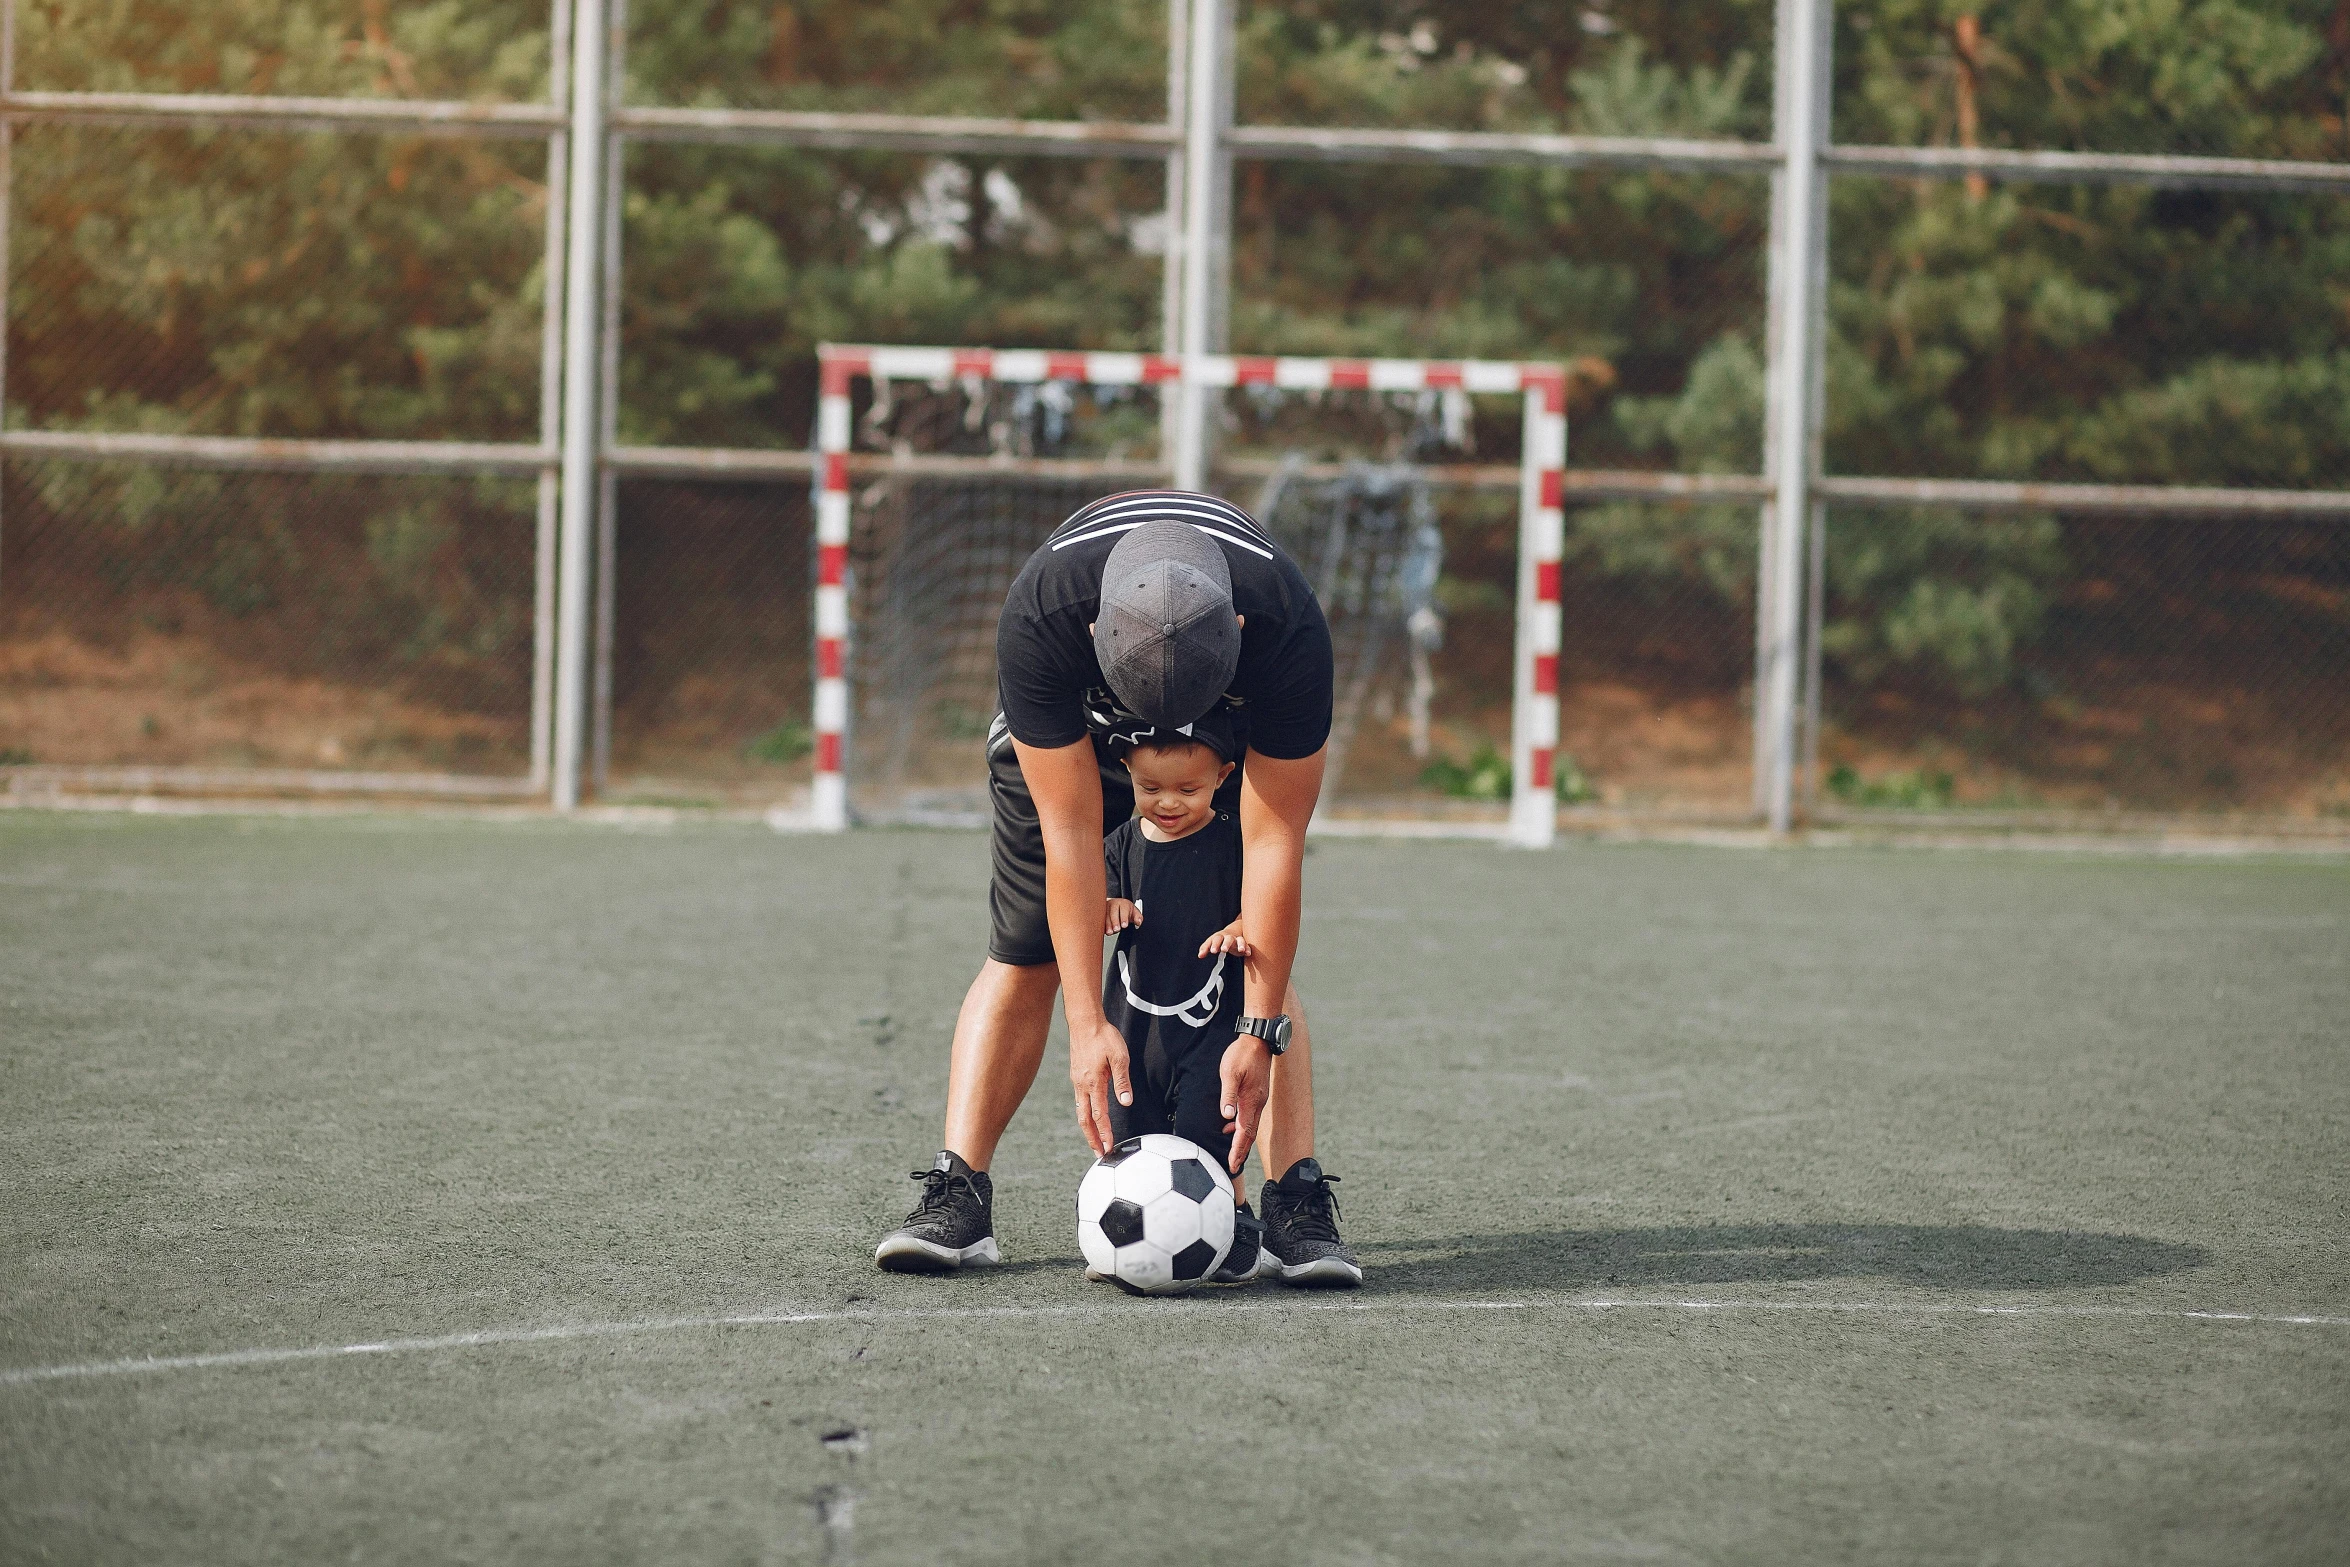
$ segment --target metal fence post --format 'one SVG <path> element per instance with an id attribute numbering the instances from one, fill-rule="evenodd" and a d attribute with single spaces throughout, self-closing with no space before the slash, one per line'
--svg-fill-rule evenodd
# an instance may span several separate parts
<path id="1" fill-rule="evenodd" d="M 1179 357 L 1183 349 L 1182 326 L 1184 299 L 1184 239 L 1187 211 L 1185 196 L 1183 138 L 1186 119 L 1189 17 L 1188 0 L 1168 0 L 1167 123 L 1175 139 L 1165 159 L 1165 220 L 1162 289 L 1161 350 L 1169 359 Z M 1162 393 L 1160 412 L 1160 459 L 1172 468 L 1180 437 L 1182 399 L 1180 390 Z"/>
<path id="2" fill-rule="evenodd" d="M 1780 0 L 1776 51 L 1783 200 L 1774 205 L 1777 245 L 1772 267 L 1779 341 L 1766 386 L 1775 495 L 1766 566 L 1757 589 L 1765 655 L 1756 673 L 1763 808 L 1772 832 L 1783 833 L 1791 826 L 1796 765 L 1805 531 L 1812 479 L 1818 470 L 1818 403 L 1826 253 L 1826 178 L 1819 154 L 1828 140 L 1833 13 L 1829 0 Z"/>
<path id="3" fill-rule="evenodd" d="M 0 118 L 0 423 L 5 423 L 8 313 L 11 274 L 11 228 L 13 201 L 12 162 L 14 121 Z M 0 0 L 0 97 L 13 92 L 17 0 Z"/>
<path id="4" fill-rule="evenodd" d="M 592 573 L 597 492 L 598 253 L 602 228 L 606 25 L 604 0 L 578 0 L 574 17 L 564 354 L 562 476 L 557 665 L 552 802 L 557 810 L 574 810 L 579 803 L 583 752 L 587 735 Z"/>
<path id="5" fill-rule="evenodd" d="M 1807 811 L 1817 806 L 1820 786 L 1819 757 L 1823 699 L 1822 643 L 1826 586 L 1826 547 L 1828 520 L 1826 503 L 1815 491 L 1809 517 L 1803 648 L 1804 654 L 1801 777 L 1801 802 Z"/>
<path id="6" fill-rule="evenodd" d="M 1768 815 L 1769 708 L 1765 676 L 1771 649 L 1777 511 L 1768 491 L 1776 484 L 1779 406 L 1774 393 L 1776 372 L 1787 352 L 1782 274 L 1787 258 L 1787 179 L 1783 163 L 1771 169 L 1766 258 L 1766 294 L 1764 428 L 1760 469 L 1767 496 L 1758 508 L 1751 708 L 1751 805 L 1756 817 Z M 1783 45 L 1774 63 L 1774 128 L 1785 127 L 1791 117 L 1787 101 L 1789 75 L 1784 68 L 1784 41 L 1788 35 L 1787 0 L 1780 0 L 1777 37 Z"/>
<path id="7" fill-rule="evenodd" d="M 601 288 L 597 396 L 597 540 L 591 689 L 589 776 L 598 795 L 608 789 L 613 715 L 613 652 L 616 627 L 617 475 L 604 459 L 617 442 L 624 187 L 625 133 L 608 136 L 599 259 Z M 628 0 L 608 0 L 606 66 L 607 102 L 616 106 L 624 101 Z"/>
<path id="8" fill-rule="evenodd" d="M 1231 150 L 1229 135 L 1233 111 L 1233 25 L 1229 0 L 1190 0 L 1191 39 L 1187 50 L 1188 104 L 1185 122 L 1182 349 L 1188 370 L 1179 387 L 1181 411 L 1174 465 L 1175 486 L 1196 490 L 1205 488 L 1212 435 L 1210 412 L 1213 395 L 1188 369 L 1198 357 L 1224 350 L 1228 333 L 1230 246 Z"/>
<path id="9" fill-rule="evenodd" d="M 535 793 L 549 788 L 552 766 L 552 718 L 555 672 L 559 482 L 556 466 L 542 466 L 537 476 L 533 614 L 533 659 L 530 714 L 530 785 Z M 545 234 L 542 268 L 542 329 L 539 443 L 551 453 L 559 446 L 562 412 L 563 290 L 568 137 L 561 129 L 548 135 Z M 558 112 L 564 109 L 569 82 L 571 0 L 553 0 L 550 17 L 549 105 Z"/>

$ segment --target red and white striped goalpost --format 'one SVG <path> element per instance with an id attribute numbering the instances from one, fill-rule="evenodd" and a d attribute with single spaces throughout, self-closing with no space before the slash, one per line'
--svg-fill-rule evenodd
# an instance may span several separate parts
<path id="1" fill-rule="evenodd" d="M 818 563 L 815 609 L 814 772 L 810 823 L 819 830 L 842 831 L 850 824 L 845 768 L 849 614 L 846 575 L 851 512 L 847 460 L 851 445 L 851 386 L 856 377 L 933 382 L 967 378 L 1010 383 L 1068 382 L 1102 385 L 1272 386 L 1295 390 L 1461 391 L 1522 396 L 1524 424 L 1511 752 L 1513 789 L 1507 840 L 1520 846 L 1545 847 L 1555 839 L 1554 755 L 1558 737 L 1558 669 L 1566 432 L 1563 366 L 1547 363 L 1217 356 L 879 346 L 820 345 L 819 471 L 816 516 Z"/>

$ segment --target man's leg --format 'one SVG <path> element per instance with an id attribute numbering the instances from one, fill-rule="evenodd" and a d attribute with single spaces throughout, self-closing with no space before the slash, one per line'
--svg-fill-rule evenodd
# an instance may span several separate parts
<path id="1" fill-rule="evenodd" d="M 1058 969 L 1052 962 L 1017 967 L 989 957 L 969 989 L 958 1017 L 951 1048 L 947 1111 L 942 1146 L 979 1172 L 989 1170 L 997 1143 L 1031 1087 L 1044 1052 L 1058 986 Z"/>
<path id="2" fill-rule="evenodd" d="M 1285 995 L 1284 1010 L 1293 1022 L 1290 1048 L 1273 1062 L 1270 1092 L 1260 1125 L 1259 1152 L 1268 1179 L 1277 1179 L 1299 1160 L 1315 1154 L 1311 1039 L 1302 999 L 1293 983 Z"/>
<path id="3" fill-rule="evenodd" d="M 1302 1002 L 1293 984 L 1285 996 L 1285 1009 L 1293 1024 L 1290 1049 L 1275 1061 L 1271 1092 L 1261 1126 L 1261 1147 L 1268 1178 L 1259 1190 L 1265 1256 L 1259 1271 L 1294 1285 L 1310 1287 L 1353 1287 L 1363 1281 L 1359 1260 L 1340 1238 L 1335 1196 L 1314 1155 L 1314 1118 L 1311 1076 L 1311 1044 Z"/>
<path id="4" fill-rule="evenodd" d="M 1054 964 L 1015 965 L 990 957 L 966 994 L 951 1047 L 948 1109 L 942 1148 L 931 1170 L 918 1173 L 923 1192 L 904 1224 L 884 1237 L 874 1256 L 880 1268 L 899 1272 L 938 1273 L 1001 1260 L 993 1234 L 991 1177 L 987 1173 L 997 1142 L 1031 1086 L 1042 1057 L 1058 983 Z"/>
<path id="5" fill-rule="evenodd" d="M 878 1265 L 892 1271 L 939 1272 L 999 1260 L 992 1225 L 992 1182 L 988 1172 L 998 1141 L 1029 1090 L 1041 1063 L 1059 981 L 1046 917 L 1044 851 L 1040 827 L 1003 718 L 999 714 L 990 732 L 988 755 L 992 812 L 989 956 L 965 997 L 951 1046 L 948 1106 L 942 1148 L 932 1169 L 919 1175 L 922 1192 L 904 1224 L 884 1237 L 875 1254 Z M 1131 787 L 1123 771 L 1103 766 L 1104 824 L 1113 825 L 1131 811 Z"/>

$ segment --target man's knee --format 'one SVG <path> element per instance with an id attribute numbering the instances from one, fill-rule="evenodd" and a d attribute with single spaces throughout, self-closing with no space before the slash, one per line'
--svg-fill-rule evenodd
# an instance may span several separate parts
<path id="1" fill-rule="evenodd" d="M 1013 961 L 998 956 L 991 952 L 984 962 L 974 988 L 991 993 L 1033 999 L 1040 995 L 1048 1002 L 1057 994 L 1059 983 L 1059 968 L 1051 956 L 1029 961 Z"/>

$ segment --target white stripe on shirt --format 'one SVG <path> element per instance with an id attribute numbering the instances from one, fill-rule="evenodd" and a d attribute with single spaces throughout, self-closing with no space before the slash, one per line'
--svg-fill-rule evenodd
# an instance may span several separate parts
<path id="1" fill-rule="evenodd" d="M 1112 525 L 1052 542 L 1050 547 L 1056 550 L 1076 543 L 1134 530 L 1146 525 L 1150 521 L 1179 519 L 1145 519 Z M 1275 559 L 1273 551 L 1204 524 L 1193 522 L 1188 524 L 1204 534 L 1224 540 L 1268 560 Z"/>
<path id="2" fill-rule="evenodd" d="M 1167 494 L 1106 498 L 1083 509 L 1068 521 L 1073 524 L 1081 520 L 1088 525 L 1105 517 L 1127 514 L 1137 510 L 1214 515 L 1269 544 L 1271 538 L 1260 525 L 1243 510 L 1218 498 L 1189 492 L 1171 492 Z"/>

